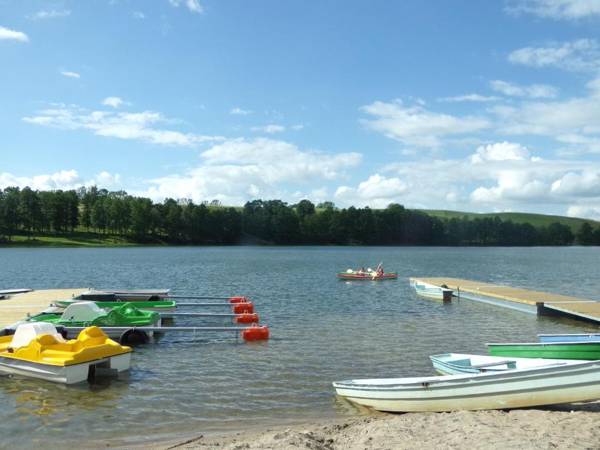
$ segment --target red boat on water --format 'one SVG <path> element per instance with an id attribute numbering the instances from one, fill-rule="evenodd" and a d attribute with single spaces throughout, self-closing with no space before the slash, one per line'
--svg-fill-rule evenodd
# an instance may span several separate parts
<path id="1" fill-rule="evenodd" d="M 376 281 L 390 279 L 397 279 L 399 275 L 395 272 L 391 272 L 385 273 L 381 264 L 379 264 L 376 270 L 368 269 L 367 270 L 363 269 L 355 270 L 349 269 L 345 272 L 341 272 L 337 273 L 337 278 L 341 280 L 365 280 Z"/>

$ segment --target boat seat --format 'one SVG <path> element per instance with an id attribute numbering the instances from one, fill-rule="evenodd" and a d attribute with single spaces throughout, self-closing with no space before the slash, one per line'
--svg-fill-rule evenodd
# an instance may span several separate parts
<path id="1" fill-rule="evenodd" d="M 506 359 L 508 360 L 502 360 L 500 361 L 481 364 L 472 365 L 471 367 L 476 368 L 481 368 L 492 367 L 502 365 L 507 365 L 508 368 L 516 368 L 516 361 Z"/>
<path id="2" fill-rule="evenodd" d="M 54 338 L 58 342 L 66 342 L 62 336 L 57 331 L 55 327 L 51 323 L 45 322 L 35 322 L 31 323 L 26 323 L 18 326 L 12 339 L 9 347 L 14 349 L 24 347 L 34 340 L 39 336 L 48 335 Z"/>
<path id="3" fill-rule="evenodd" d="M 61 317 L 61 320 L 81 322 L 90 322 L 100 316 L 106 315 L 106 311 L 99 307 L 98 307 L 96 303 L 88 301 L 81 301 L 69 305 L 64 311 Z"/>

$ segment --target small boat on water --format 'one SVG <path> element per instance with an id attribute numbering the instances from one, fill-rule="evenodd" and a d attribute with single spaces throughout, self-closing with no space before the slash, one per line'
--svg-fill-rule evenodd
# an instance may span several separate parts
<path id="1" fill-rule="evenodd" d="M 462 410 L 506 409 L 593 400 L 600 399 L 600 361 L 588 361 L 562 365 L 555 365 L 524 369 L 514 369 L 491 373 L 402 378 L 363 379 L 334 382 L 333 385 L 338 395 L 358 404 L 389 412 L 438 412 Z"/>
<path id="2" fill-rule="evenodd" d="M 589 341 L 587 342 L 563 342 L 541 343 L 487 343 L 489 353 L 494 356 L 533 358 L 558 359 L 595 360 L 600 360 L 600 342 Z"/>
<path id="3" fill-rule="evenodd" d="M 136 308 L 147 311 L 166 312 L 175 312 L 177 304 L 172 300 L 157 300 L 155 301 L 131 301 L 125 302 L 130 305 Z M 103 309 L 112 309 L 121 306 L 125 301 L 118 300 L 116 301 L 93 301 L 97 306 Z M 81 300 L 60 300 L 54 302 L 54 305 L 60 308 L 65 308 Z"/>
<path id="4" fill-rule="evenodd" d="M 446 354 L 432 355 L 430 359 L 435 370 L 444 375 L 467 374 L 474 374 L 488 372 L 496 372 L 517 369 L 524 369 L 544 367 L 555 365 L 563 365 L 572 364 L 584 361 L 578 360 L 566 360 L 534 358 L 510 358 L 482 355 L 447 353 Z"/>
<path id="5" fill-rule="evenodd" d="M 337 278 L 341 280 L 359 280 L 376 281 L 392 279 L 397 279 L 399 275 L 395 272 L 391 272 L 378 274 L 375 272 L 368 272 L 349 271 L 337 273 Z"/>
<path id="6" fill-rule="evenodd" d="M 375 281 L 391 279 L 397 279 L 399 275 L 395 272 L 384 272 L 382 263 L 380 263 L 375 270 L 368 268 L 367 269 L 363 268 L 356 270 L 348 269 L 344 272 L 337 273 L 337 278 L 341 280 L 360 280 Z"/>
<path id="7" fill-rule="evenodd" d="M 151 311 L 143 311 L 136 308 L 128 303 L 124 303 L 117 307 L 107 310 L 101 308 L 93 302 L 77 302 L 70 305 L 61 313 L 41 313 L 27 319 L 27 322 L 48 322 L 57 326 L 68 327 L 87 327 L 91 326 L 106 327 L 132 327 L 155 326 L 157 327 L 161 325 L 161 319 L 158 313 Z M 122 331 L 114 332 L 109 331 L 107 336 L 115 338 L 120 338 Z M 68 336 L 73 336 L 70 332 Z"/>
<path id="8" fill-rule="evenodd" d="M 168 297 L 171 289 L 151 289 L 129 290 L 100 290 L 90 289 L 75 297 L 75 300 L 94 301 L 155 301 L 164 299 Z"/>
<path id="9" fill-rule="evenodd" d="M 567 342 L 600 342 L 600 334 L 596 333 L 590 334 L 539 334 L 538 337 L 540 342 L 545 343 L 558 342 L 562 343 Z"/>
<path id="10" fill-rule="evenodd" d="M 427 283 L 420 281 L 415 280 L 411 280 L 411 285 L 415 290 L 418 295 L 425 297 L 441 300 L 447 301 L 451 301 L 453 293 L 453 290 L 443 286 L 438 286 Z"/>
<path id="11" fill-rule="evenodd" d="M 131 347 L 122 346 L 108 338 L 99 327 L 89 327 L 80 332 L 76 339 L 67 341 L 60 335 L 51 323 L 27 323 L 18 326 L 14 335 L 0 337 L 0 373 L 12 375 L 18 375 L 67 384 L 72 384 L 86 381 L 92 376 L 100 375 L 104 372 L 117 373 L 130 369 Z"/>

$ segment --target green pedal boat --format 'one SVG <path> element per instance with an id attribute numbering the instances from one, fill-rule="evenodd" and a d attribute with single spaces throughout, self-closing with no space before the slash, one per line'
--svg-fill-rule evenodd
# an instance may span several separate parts
<path id="1" fill-rule="evenodd" d="M 596 360 L 600 360 L 600 342 L 562 342 L 560 343 L 499 343 L 487 344 L 490 355 L 496 356 L 513 357 L 534 358 L 557 359 Z"/>
<path id="2" fill-rule="evenodd" d="M 87 327 L 91 326 L 106 327 L 128 327 L 157 326 L 161 326 L 161 320 L 160 316 L 157 312 L 141 310 L 129 303 L 123 303 L 118 306 L 111 309 L 103 309 L 93 302 L 85 301 L 74 303 L 66 307 L 63 313 L 42 313 L 29 318 L 27 321 L 32 322 L 49 322 L 56 326 L 71 327 Z M 120 331 L 115 334 L 107 333 L 109 337 L 119 338 L 122 332 Z M 73 335 L 78 335 L 76 331 Z"/>
<path id="3" fill-rule="evenodd" d="M 117 308 L 126 303 L 136 308 L 147 311 L 166 312 L 174 312 L 177 306 L 175 301 L 167 300 L 157 300 L 155 301 L 132 301 L 128 302 L 114 301 L 93 301 L 96 305 L 103 309 L 112 309 Z M 60 300 L 53 303 L 58 307 L 65 308 L 75 303 L 81 302 L 81 300 Z"/>

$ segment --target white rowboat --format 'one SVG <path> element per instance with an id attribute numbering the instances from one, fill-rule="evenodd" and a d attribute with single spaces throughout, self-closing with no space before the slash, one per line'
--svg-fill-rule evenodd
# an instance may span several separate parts
<path id="1" fill-rule="evenodd" d="M 493 373 L 403 378 L 364 379 L 333 382 L 337 394 L 353 402 L 382 411 L 395 412 L 436 412 L 464 410 L 508 409 L 600 399 L 600 360 L 586 362 L 528 369 L 516 369 Z"/>
<path id="2" fill-rule="evenodd" d="M 476 374 L 486 372 L 493 372 L 504 371 L 514 369 L 522 369 L 539 368 L 543 367 L 579 363 L 585 361 L 575 360 L 545 359 L 539 358 L 524 358 L 502 357 L 483 355 L 448 353 L 430 356 L 434 369 L 439 373 L 444 375 L 467 374 L 471 373 Z"/>
<path id="3" fill-rule="evenodd" d="M 434 285 L 415 280 L 411 280 L 411 285 L 415 290 L 417 294 L 425 297 L 447 301 L 451 301 L 453 292 L 452 289 L 441 287 Z"/>

